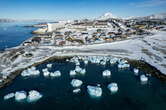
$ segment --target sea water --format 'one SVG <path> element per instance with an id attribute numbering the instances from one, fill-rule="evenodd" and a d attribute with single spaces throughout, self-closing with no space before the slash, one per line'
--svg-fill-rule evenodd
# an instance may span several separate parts
<path id="1" fill-rule="evenodd" d="M 68 62 L 61 60 L 63 61 L 59 61 L 44 63 L 36 67 L 41 73 L 39 76 L 25 77 L 19 76 L 14 80 L 12 84 L 7 87 L 0 90 L 0 110 L 166 110 L 166 83 L 159 80 L 152 76 L 148 80 L 147 84 L 142 84 L 140 81 L 140 77 L 134 75 L 133 68 L 132 66 L 126 69 L 119 69 L 117 64 L 113 65 L 109 65 L 103 66 L 96 64 L 88 63 L 90 64 L 84 65 L 82 61 L 80 67 L 87 69 L 85 75 L 77 75 L 74 77 L 69 75 L 70 71 L 75 69 L 75 63 Z M 3 100 L 3 96 L 9 93 L 17 91 L 22 91 L 20 90 L 28 91 L 32 90 L 36 90 L 40 92 L 43 96 L 41 99 L 33 103 L 22 102 L 18 102 L 13 99 Z M 103 93 L 100 98 L 94 98 L 90 97 L 87 91 L 87 85 L 97 86 L 98 83 L 102 89 Z M 53 72 L 58 70 L 61 71 L 61 77 L 57 77 L 53 78 L 49 77 L 44 77 L 41 70 L 47 67 L 47 64 L 51 64 L 49 63 L 53 64 L 52 67 L 47 69 L 51 72 Z M 83 85 L 79 88 L 82 90 L 78 93 L 73 93 L 74 89 L 70 83 L 74 78 L 83 81 Z M 107 87 L 111 83 L 114 82 L 118 84 L 118 91 L 113 95 Z M 105 70 L 111 70 L 111 77 L 107 78 L 102 76 L 102 72 Z M 139 74 L 147 74 L 142 71 L 140 71 Z"/>

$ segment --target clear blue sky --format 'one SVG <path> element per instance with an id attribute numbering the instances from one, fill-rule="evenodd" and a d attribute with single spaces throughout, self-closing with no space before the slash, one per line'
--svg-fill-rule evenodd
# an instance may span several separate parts
<path id="1" fill-rule="evenodd" d="M 114 14 L 115 15 L 123 17 L 132 16 L 142 16 L 151 14 L 156 13 L 166 12 L 166 0 L 0 0 L 0 18 L 4 18 L 25 19 L 39 19 L 37 18 L 46 19 L 67 19 L 88 18 L 92 18 L 97 17 L 103 14 L 103 13 L 110 12 Z"/>

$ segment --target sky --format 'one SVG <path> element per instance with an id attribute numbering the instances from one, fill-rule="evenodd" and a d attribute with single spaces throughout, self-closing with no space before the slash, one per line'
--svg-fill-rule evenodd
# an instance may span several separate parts
<path id="1" fill-rule="evenodd" d="M 144 16 L 156 13 L 161 13 L 166 12 L 166 0 L 0 0 L 0 18 L 24 19 L 41 19 L 58 20 L 79 19 L 89 18 L 89 19 L 93 18 L 98 17 L 107 12 L 109 12 L 113 13 L 113 15 L 121 17 L 138 16 Z"/>

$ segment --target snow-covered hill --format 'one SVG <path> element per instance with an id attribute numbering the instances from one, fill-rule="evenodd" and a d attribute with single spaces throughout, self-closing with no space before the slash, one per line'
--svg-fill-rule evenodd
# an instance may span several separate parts
<path id="1" fill-rule="evenodd" d="M 106 13 L 98 18 L 98 20 L 106 20 L 112 18 L 117 19 L 118 17 L 113 15 L 111 12 L 107 12 L 109 13 Z"/>

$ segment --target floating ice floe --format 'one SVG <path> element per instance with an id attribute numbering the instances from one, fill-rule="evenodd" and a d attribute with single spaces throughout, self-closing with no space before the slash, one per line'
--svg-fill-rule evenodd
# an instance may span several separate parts
<path id="1" fill-rule="evenodd" d="M 41 97 L 42 99 L 42 96 L 39 92 L 35 90 L 31 90 L 30 92 L 29 90 L 29 96 L 28 94 L 27 101 L 29 102 L 33 102 L 39 100 Z"/>
<path id="2" fill-rule="evenodd" d="M 113 58 L 111 59 L 110 60 L 110 64 L 114 64 L 117 63 L 118 59 L 119 58 Z"/>
<path id="3" fill-rule="evenodd" d="M 105 77 L 107 77 L 111 76 L 111 71 L 107 70 L 103 71 L 102 75 Z"/>
<path id="4" fill-rule="evenodd" d="M 107 87 L 112 93 L 116 93 L 118 91 L 118 87 L 117 83 L 110 83 Z"/>
<path id="5" fill-rule="evenodd" d="M 80 66 L 76 66 L 75 69 L 76 72 L 80 73 L 82 69 Z"/>
<path id="6" fill-rule="evenodd" d="M 47 68 L 43 69 L 42 70 L 43 74 L 46 78 L 47 77 L 51 74 L 50 73 Z"/>
<path id="7" fill-rule="evenodd" d="M 129 68 L 131 66 L 128 64 L 118 64 L 118 68 L 122 69 L 123 68 Z"/>
<path id="8" fill-rule="evenodd" d="M 52 68 L 52 64 L 47 64 L 47 66 L 46 64 L 47 68 Z"/>
<path id="9" fill-rule="evenodd" d="M 25 91 L 17 91 L 15 94 L 15 100 L 17 101 L 21 101 L 27 98 L 27 95 Z"/>
<path id="10" fill-rule="evenodd" d="M 69 76 L 75 76 L 76 75 L 76 71 L 75 70 L 71 70 L 69 74 L 71 75 Z"/>
<path id="11" fill-rule="evenodd" d="M 16 95 L 14 93 L 10 93 L 4 96 L 4 100 L 7 100 L 14 97 Z"/>
<path id="12" fill-rule="evenodd" d="M 127 60 L 125 60 L 119 59 L 118 62 L 118 68 L 122 69 L 125 68 L 129 68 L 130 66 L 130 64 L 128 64 Z"/>
<path id="13" fill-rule="evenodd" d="M 32 68 L 28 68 L 28 69 L 23 71 L 21 74 L 21 76 L 25 77 L 29 76 L 33 76 L 41 74 L 40 73 L 40 71 L 35 69 L 37 68 L 35 67 L 30 67 Z"/>
<path id="14" fill-rule="evenodd" d="M 102 93 L 102 89 L 100 87 L 96 86 L 87 86 L 87 92 L 88 92 L 90 96 L 95 97 L 101 97 Z"/>
<path id="15" fill-rule="evenodd" d="M 88 60 L 84 60 L 84 64 L 87 65 L 88 64 Z"/>
<path id="16" fill-rule="evenodd" d="M 55 71 L 54 73 L 50 73 L 50 76 L 53 77 L 60 77 L 61 76 L 61 72 L 59 71 Z"/>
<path id="17" fill-rule="evenodd" d="M 80 74 L 84 75 L 86 72 L 86 70 L 85 69 L 81 69 Z"/>
<path id="18" fill-rule="evenodd" d="M 71 84 L 73 87 L 79 87 L 84 83 L 80 80 L 76 79 L 72 79 Z"/>
<path id="19" fill-rule="evenodd" d="M 142 83 L 146 83 L 148 81 L 148 77 L 144 76 L 146 75 L 142 75 L 141 74 L 140 79 Z"/>
<path id="20" fill-rule="evenodd" d="M 139 69 L 135 68 L 133 70 L 135 75 L 138 75 L 139 71 Z"/>
<path id="21" fill-rule="evenodd" d="M 82 90 L 79 88 L 75 89 L 74 88 L 73 93 L 78 93 Z"/>
<path id="22" fill-rule="evenodd" d="M 100 64 L 102 65 L 106 65 L 106 61 L 101 61 Z"/>

